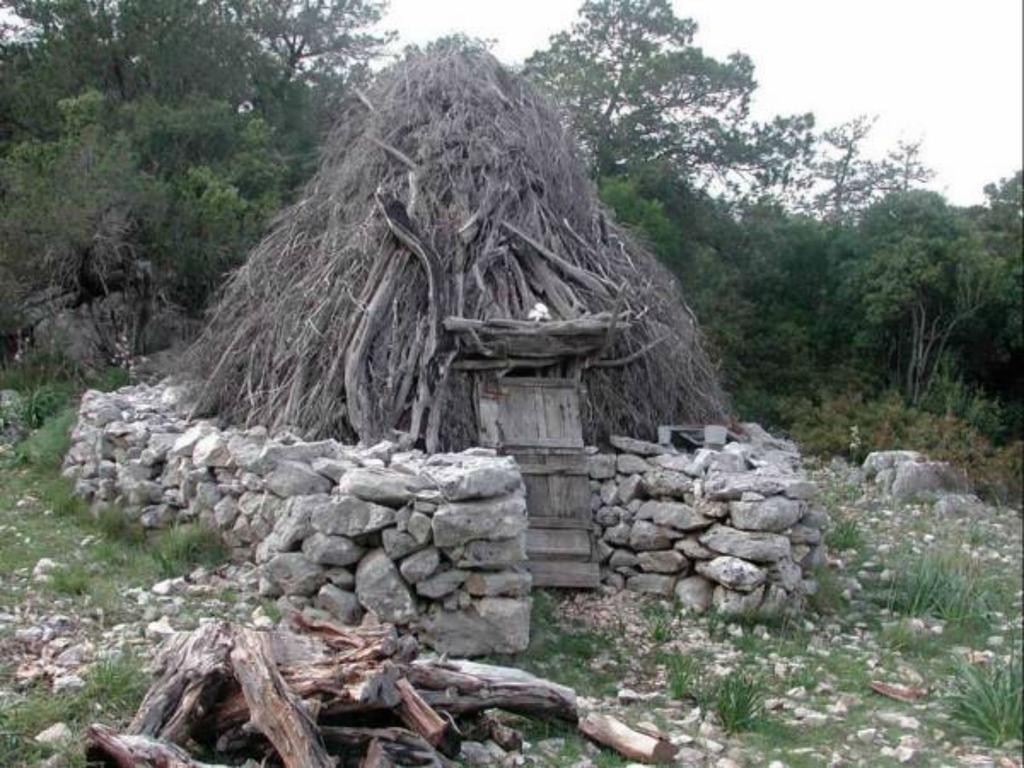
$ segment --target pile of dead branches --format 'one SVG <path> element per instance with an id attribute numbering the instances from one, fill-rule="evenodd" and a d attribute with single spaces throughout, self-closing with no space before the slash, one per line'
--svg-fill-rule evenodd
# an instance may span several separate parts
<path id="1" fill-rule="evenodd" d="M 392 625 L 366 626 L 352 629 L 296 618 L 301 633 L 285 630 L 261 631 L 213 621 L 192 632 L 171 636 L 160 653 L 156 680 L 124 734 L 97 723 L 87 730 L 88 759 L 122 768 L 211 768 L 250 759 L 262 765 L 290 768 L 326 768 L 349 765 L 371 768 L 390 766 L 448 766 L 459 754 L 463 739 L 491 740 L 508 750 L 522 747 L 521 735 L 487 712 L 497 709 L 533 717 L 558 720 L 629 757 L 650 762 L 670 761 L 676 750 L 660 736 L 640 733 L 607 716 L 589 715 L 579 722 L 574 690 L 512 668 L 443 659 L 416 659 L 416 640 L 410 636 L 399 637 Z M 191 756 L 200 752 L 219 763 L 202 763 Z"/>
<path id="2" fill-rule="evenodd" d="M 271 232 L 229 281 L 190 357 L 190 369 L 205 383 L 199 394 L 199 412 L 218 413 L 234 421 L 300 428 L 306 435 L 373 441 L 396 429 L 413 434 L 430 449 L 463 447 L 477 441 L 469 375 L 452 369 L 459 345 L 442 327 L 446 318 L 525 320 L 539 302 L 556 321 L 609 313 L 631 321 L 588 366 L 585 429 L 589 441 L 614 433 L 653 435 L 658 423 L 717 420 L 723 416 L 722 396 L 695 319 L 685 303 L 678 282 L 645 250 L 613 223 L 602 209 L 559 114 L 526 80 L 504 68 L 491 55 L 461 51 L 412 55 L 379 76 L 374 87 L 352 99 L 325 147 L 321 167 L 299 201 L 281 214 Z"/>

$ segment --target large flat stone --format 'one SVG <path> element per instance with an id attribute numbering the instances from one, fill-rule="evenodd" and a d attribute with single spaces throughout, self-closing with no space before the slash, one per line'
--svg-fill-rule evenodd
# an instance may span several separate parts
<path id="1" fill-rule="evenodd" d="M 675 540 L 682 537 L 681 533 L 665 526 L 659 526 L 651 522 L 641 520 L 634 523 L 630 531 L 628 543 L 631 548 L 638 551 L 646 551 L 671 549 Z"/>
<path id="2" fill-rule="evenodd" d="M 451 656 L 476 656 L 494 654 L 510 654 L 525 651 L 529 644 L 530 614 L 530 600 L 499 597 L 487 597 L 475 601 L 468 609 L 457 611 L 435 611 L 421 620 L 422 636 L 425 642 L 440 653 L 446 653 Z"/>
<path id="3" fill-rule="evenodd" d="M 783 493 L 790 479 L 774 473 L 748 472 L 726 472 L 710 471 L 705 479 L 704 490 L 706 496 L 712 500 L 740 500 L 744 493 L 757 493 L 767 497 Z"/>
<path id="4" fill-rule="evenodd" d="M 481 501 L 451 502 L 443 504 L 436 511 L 432 519 L 434 543 L 440 547 L 458 546 L 474 540 L 501 540 L 514 538 L 524 533 L 527 527 L 526 504 L 523 496 L 515 494 L 491 500 Z"/>
<path id="5" fill-rule="evenodd" d="M 732 526 L 743 530 L 777 532 L 783 531 L 795 524 L 803 514 L 803 505 L 799 501 L 780 496 L 774 496 L 761 501 L 732 501 L 729 507 Z"/>
<path id="6" fill-rule="evenodd" d="M 667 574 L 678 574 L 688 571 L 690 564 L 687 558 L 676 550 L 663 550 L 659 551 L 640 552 L 637 556 L 638 565 L 644 572 Z"/>
<path id="7" fill-rule="evenodd" d="M 692 495 L 693 491 L 693 481 L 691 477 L 684 473 L 665 469 L 648 471 L 643 477 L 643 488 L 646 495 L 652 499 L 667 498 L 683 500 Z"/>
<path id="8" fill-rule="evenodd" d="M 324 569 L 312 562 L 300 552 L 287 552 L 276 555 L 263 565 L 261 570 L 262 576 L 276 587 L 279 594 L 306 596 L 314 594 L 324 583 L 327 579 Z"/>
<path id="9" fill-rule="evenodd" d="M 637 512 L 637 520 L 649 520 L 660 526 L 667 526 L 685 532 L 703 529 L 709 527 L 714 521 L 706 517 L 692 507 L 679 502 L 647 501 L 642 504 Z"/>
<path id="10" fill-rule="evenodd" d="M 415 602 L 406 584 L 403 580 L 394 564 L 382 550 L 375 550 L 366 555 L 360 562 L 355 574 L 356 582 L 356 595 L 364 608 L 375 613 L 381 620 L 397 624 L 406 624 L 412 621 L 417 615 Z"/>
<path id="11" fill-rule="evenodd" d="M 635 454 L 639 456 L 656 456 L 660 454 L 669 453 L 672 449 L 658 444 L 626 436 L 612 436 L 608 439 L 612 446 L 623 453 Z"/>
<path id="12" fill-rule="evenodd" d="M 770 533 L 741 531 L 727 526 L 717 525 L 699 537 L 700 543 L 719 554 L 730 555 L 755 562 L 774 562 L 790 555 L 791 547 L 789 539 L 783 536 Z"/>
<path id="13" fill-rule="evenodd" d="M 450 501 L 458 501 L 489 498 L 503 496 L 517 490 L 522 482 L 520 473 L 513 459 L 509 457 L 492 457 L 455 454 L 450 463 L 434 463 L 434 456 L 420 471 L 440 492 L 443 497 Z"/>
<path id="14" fill-rule="evenodd" d="M 731 589 L 743 592 L 750 592 L 765 582 L 766 578 L 765 572 L 750 562 L 731 556 L 720 556 L 709 561 L 697 562 L 696 569 L 698 573 L 715 582 Z"/>
<path id="15" fill-rule="evenodd" d="M 316 510 L 311 519 L 313 529 L 325 534 L 355 537 L 378 531 L 395 523 L 396 514 L 394 509 L 350 496 L 332 496 L 329 504 Z"/>
<path id="16" fill-rule="evenodd" d="M 465 580 L 464 587 L 469 594 L 475 596 L 510 596 L 517 597 L 529 595 L 532 582 L 532 578 L 529 572 L 507 571 L 497 572 L 474 572 L 469 574 Z"/>
<path id="17" fill-rule="evenodd" d="M 354 496 L 360 499 L 391 507 L 400 507 L 413 500 L 418 491 L 428 486 L 425 480 L 417 476 L 402 473 L 387 469 L 362 468 L 352 470 L 343 475 L 338 483 L 338 493 Z"/>
<path id="18" fill-rule="evenodd" d="M 357 563 L 365 552 L 364 548 L 357 544 L 347 537 L 341 536 L 329 535 L 316 531 L 302 542 L 302 551 L 312 561 L 322 565 L 345 566 Z"/>
<path id="19" fill-rule="evenodd" d="M 526 536 L 522 535 L 510 539 L 499 541 L 472 541 L 460 549 L 456 559 L 458 567 L 490 569 L 498 570 L 523 563 L 527 561 Z"/>
<path id="20" fill-rule="evenodd" d="M 275 464 L 273 468 L 265 475 L 264 482 L 267 489 L 278 496 L 284 498 L 295 496 L 327 493 L 332 487 L 331 480 L 316 472 L 307 464 L 296 461 L 282 461 Z"/>
<path id="21" fill-rule="evenodd" d="M 631 591 L 668 597 L 672 596 L 676 580 L 676 576 L 652 574 L 640 574 L 629 578 L 626 582 L 626 588 Z"/>

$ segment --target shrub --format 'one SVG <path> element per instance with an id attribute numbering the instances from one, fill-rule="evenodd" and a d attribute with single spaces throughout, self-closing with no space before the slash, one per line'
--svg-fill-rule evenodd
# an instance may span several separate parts
<path id="1" fill-rule="evenodd" d="M 998 746 L 1008 741 L 1024 739 L 1024 672 L 1019 654 L 1015 654 L 1009 661 L 993 663 L 987 666 L 970 665 L 963 663 L 958 667 L 949 701 L 950 715 L 966 730 L 994 746 Z"/>
<path id="2" fill-rule="evenodd" d="M 825 396 L 818 405 L 802 402 L 789 413 L 793 435 L 808 453 L 824 456 L 842 455 L 859 464 L 872 451 L 898 448 L 920 450 L 934 459 L 948 461 L 966 471 L 978 492 L 995 501 L 1003 503 L 1020 499 L 1022 491 L 1022 443 L 1019 441 L 998 447 L 976 427 L 953 414 L 937 415 L 924 409 L 909 407 L 897 393 L 891 392 L 874 399 L 866 399 L 859 392 Z"/>

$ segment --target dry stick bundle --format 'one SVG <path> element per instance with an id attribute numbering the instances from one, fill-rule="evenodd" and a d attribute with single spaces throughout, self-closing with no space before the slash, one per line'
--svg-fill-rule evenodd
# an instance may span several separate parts
<path id="1" fill-rule="evenodd" d="M 90 757 L 123 768 L 217 768 L 194 760 L 188 750 L 199 745 L 233 763 L 244 756 L 293 768 L 328 768 L 340 763 L 367 766 L 407 765 L 446 768 L 459 753 L 465 733 L 494 739 L 514 749 L 521 745 L 520 736 L 484 712 L 493 709 L 578 724 L 575 691 L 513 668 L 455 660 L 416 659 L 416 642 L 411 636 L 399 637 L 393 625 L 379 625 L 348 629 L 295 616 L 293 621 L 305 634 L 284 630 L 265 632 L 213 621 L 189 633 L 180 633 L 168 639 L 158 658 L 157 677 L 124 735 L 97 723 L 86 731 Z M 579 725 L 582 734 L 633 758 L 651 762 L 670 762 L 676 751 L 669 742 L 640 733 L 607 716 L 588 716 Z"/>
<path id="2" fill-rule="evenodd" d="M 440 327 L 445 317 L 524 319 L 537 301 L 547 304 L 554 319 L 567 320 L 604 312 L 628 314 L 633 321 L 586 370 L 585 437 L 593 442 L 611 433 L 653 434 L 658 423 L 722 419 L 724 401 L 698 328 L 675 280 L 652 256 L 606 218 L 558 112 L 522 77 L 512 74 L 486 53 L 449 52 L 412 55 L 379 76 L 373 88 L 352 98 L 324 149 L 321 166 L 298 202 L 279 216 L 271 232 L 228 282 L 187 362 L 202 384 L 198 408 L 240 422 L 296 427 L 313 436 L 374 441 L 396 429 L 410 432 L 430 449 L 464 447 L 477 441 L 468 372 L 452 369 L 459 349 Z"/>

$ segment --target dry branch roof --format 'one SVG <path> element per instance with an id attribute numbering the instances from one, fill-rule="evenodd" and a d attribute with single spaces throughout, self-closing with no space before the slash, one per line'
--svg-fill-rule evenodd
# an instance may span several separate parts
<path id="1" fill-rule="evenodd" d="M 537 302 L 545 304 L 555 322 L 588 323 L 587 317 L 617 315 L 609 349 L 595 346 L 615 367 L 590 366 L 586 374 L 585 426 L 591 441 L 611 433 L 653 434 L 659 423 L 721 419 L 723 398 L 694 318 L 676 281 L 653 256 L 618 228 L 601 208 L 561 117 L 532 85 L 484 53 L 449 52 L 413 55 L 379 76 L 373 88 L 350 103 L 326 145 L 320 169 L 298 202 L 280 215 L 271 232 L 229 281 L 190 357 L 191 369 L 207 381 L 200 394 L 200 407 L 240 422 L 296 426 L 311 435 L 375 441 L 396 429 L 412 432 L 431 448 L 459 448 L 477 441 L 469 375 L 454 365 L 465 347 L 444 327 L 446 317 L 486 323 L 524 321 Z"/>

